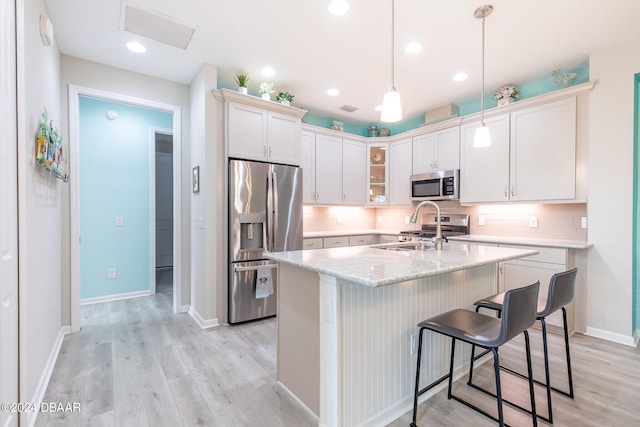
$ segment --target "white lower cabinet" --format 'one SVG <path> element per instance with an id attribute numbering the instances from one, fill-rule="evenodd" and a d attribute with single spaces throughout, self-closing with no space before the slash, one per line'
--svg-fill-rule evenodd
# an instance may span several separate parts
<path id="1" fill-rule="evenodd" d="M 568 249 L 556 248 L 534 247 L 515 245 L 498 245 L 502 247 L 510 247 L 518 249 L 538 250 L 539 254 L 527 257 L 500 263 L 499 270 L 499 290 L 503 292 L 508 290 L 525 286 L 540 281 L 539 297 L 543 299 L 547 297 L 550 279 L 554 274 L 566 271 L 573 268 L 573 261 L 569 255 L 574 253 Z M 561 329 L 563 325 L 561 309 L 546 318 L 547 324 Z M 574 301 L 566 307 L 568 327 L 570 333 L 575 329 L 574 312 Z"/>
<path id="2" fill-rule="evenodd" d="M 344 247 L 349 246 L 349 236 L 338 236 L 334 237 L 324 237 L 323 240 L 323 248 L 329 248 Z"/>
<path id="3" fill-rule="evenodd" d="M 323 239 L 321 238 L 306 238 L 304 239 L 303 240 L 303 248 L 304 250 L 311 249 L 319 249 L 323 248 Z"/>
<path id="4" fill-rule="evenodd" d="M 369 245 L 378 243 L 378 239 L 379 240 L 377 235 L 356 235 L 352 236 L 349 236 L 349 245 L 352 246 L 356 246 Z"/>
<path id="5" fill-rule="evenodd" d="M 379 238 L 379 243 L 395 243 L 399 242 L 399 236 L 397 235 L 380 235 Z"/>

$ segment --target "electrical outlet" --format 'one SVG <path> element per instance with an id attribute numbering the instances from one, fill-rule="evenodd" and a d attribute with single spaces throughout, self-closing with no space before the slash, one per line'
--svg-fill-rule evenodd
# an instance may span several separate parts
<path id="1" fill-rule="evenodd" d="M 418 335 L 416 334 L 414 334 L 410 336 L 410 354 L 413 355 L 417 350 L 418 339 Z"/>
<path id="2" fill-rule="evenodd" d="M 108 271 L 107 277 L 110 279 L 112 279 L 116 278 L 116 269 L 112 267 L 113 268 L 109 268 Z"/>
<path id="3" fill-rule="evenodd" d="M 378 217 L 378 221 L 380 224 L 383 220 L 381 215 L 379 216 Z"/>
<path id="4" fill-rule="evenodd" d="M 533 216 L 532 215 L 529 219 L 529 227 L 533 228 L 537 228 L 538 226 L 538 221 L 537 217 Z"/>
<path id="5" fill-rule="evenodd" d="M 587 217 L 581 217 L 581 228 L 585 229 L 588 228 L 588 224 Z"/>
<path id="6" fill-rule="evenodd" d="M 405 216 L 405 224 L 410 224 L 410 216 L 406 215 L 408 216 Z"/>
<path id="7" fill-rule="evenodd" d="M 337 216 L 336 218 L 337 224 L 342 224 L 342 218 L 341 216 Z"/>
<path id="8" fill-rule="evenodd" d="M 478 218 L 478 225 L 480 226 L 484 226 L 485 224 L 485 220 L 484 216 L 480 215 Z"/>
<path id="9" fill-rule="evenodd" d="M 123 216 L 116 216 L 115 219 L 115 225 L 118 226 L 123 226 L 123 222 L 124 222 Z"/>

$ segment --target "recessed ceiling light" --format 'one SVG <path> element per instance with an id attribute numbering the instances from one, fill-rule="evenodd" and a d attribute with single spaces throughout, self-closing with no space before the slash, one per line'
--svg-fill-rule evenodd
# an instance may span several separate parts
<path id="1" fill-rule="evenodd" d="M 126 44 L 127 48 L 132 51 L 138 53 L 145 53 L 147 49 L 146 48 L 145 46 L 138 42 L 130 42 Z"/>
<path id="2" fill-rule="evenodd" d="M 344 0 L 333 0 L 329 3 L 328 8 L 329 12 L 334 15 L 339 16 L 344 14 L 349 10 L 349 6 L 347 2 Z"/>
<path id="3" fill-rule="evenodd" d="M 375 107 L 375 111 L 380 112 L 382 111 L 383 107 L 382 105 L 379 105 Z"/>
<path id="4" fill-rule="evenodd" d="M 338 89 L 332 88 L 328 90 L 327 91 L 327 95 L 332 96 L 336 96 L 340 93 Z"/>
<path id="5" fill-rule="evenodd" d="M 275 71 L 272 67 L 268 66 L 265 66 L 261 71 L 261 73 L 265 76 L 273 76 L 275 75 Z"/>
<path id="6" fill-rule="evenodd" d="M 469 74 L 465 72 L 459 72 L 455 74 L 452 79 L 457 82 L 463 81 L 467 79 L 469 76 Z"/>
<path id="7" fill-rule="evenodd" d="M 412 40 L 405 48 L 405 53 L 408 54 L 415 54 L 421 51 L 422 50 L 422 46 L 419 42 L 413 41 Z"/>

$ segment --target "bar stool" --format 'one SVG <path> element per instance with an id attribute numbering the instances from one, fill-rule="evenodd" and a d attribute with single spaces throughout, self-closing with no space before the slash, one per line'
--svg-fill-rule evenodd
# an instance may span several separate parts
<path id="1" fill-rule="evenodd" d="M 539 288 L 539 281 L 529 286 L 510 290 L 505 294 L 501 318 L 497 318 L 480 313 L 464 309 L 455 309 L 422 321 L 417 325 L 420 329 L 418 349 L 412 420 L 411 427 L 416 427 L 417 409 L 418 396 L 432 387 L 428 386 L 420 390 L 419 385 L 423 334 L 426 329 L 448 336 L 452 338 L 447 398 L 456 400 L 490 418 L 499 422 L 499 426 L 504 426 L 503 403 L 500 380 L 498 348 L 502 345 L 521 333 L 525 335 L 525 342 L 529 375 L 528 379 L 531 402 L 531 410 L 533 425 L 537 427 L 537 420 L 533 387 L 529 337 L 527 329 L 535 323 L 536 317 L 536 305 Z M 456 339 L 465 342 L 485 348 L 493 353 L 498 418 L 457 396 L 452 394 L 452 382 Z"/>
<path id="2" fill-rule="evenodd" d="M 546 387 L 548 418 L 538 417 L 553 424 L 551 393 L 552 390 L 574 399 L 574 393 L 572 375 L 567 321 L 566 306 L 573 300 L 575 291 L 575 281 L 577 273 L 577 268 L 568 271 L 554 274 L 550 281 L 547 299 L 538 299 L 537 306 L 537 320 L 540 320 L 542 329 L 543 347 L 545 375 L 545 383 L 535 380 L 536 383 Z M 550 381 L 547 335 L 546 328 L 546 317 L 560 309 L 562 310 L 568 381 L 569 391 L 564 391 L 551 386 Z M 504 306 L 505 292 L 476 301 L 476 312 L 481 308 L 496 310 L 499 316 Z M 475 350 L 475 345 L 472 349 L 469 385 L 479 388 L 472 384 L 471 370 L 473 365 Z M 518 376 L 525 377 L 520 373 L 505 367 L 500 368 Z"/>

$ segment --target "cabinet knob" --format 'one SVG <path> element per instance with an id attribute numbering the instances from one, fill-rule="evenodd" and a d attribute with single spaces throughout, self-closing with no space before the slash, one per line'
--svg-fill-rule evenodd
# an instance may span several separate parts
<path id="1" fill-rule="evenodd" d="M 507 198 L 508 196 L 508 188 L 506 185 L 504 188 L 504 197 Z"/>

